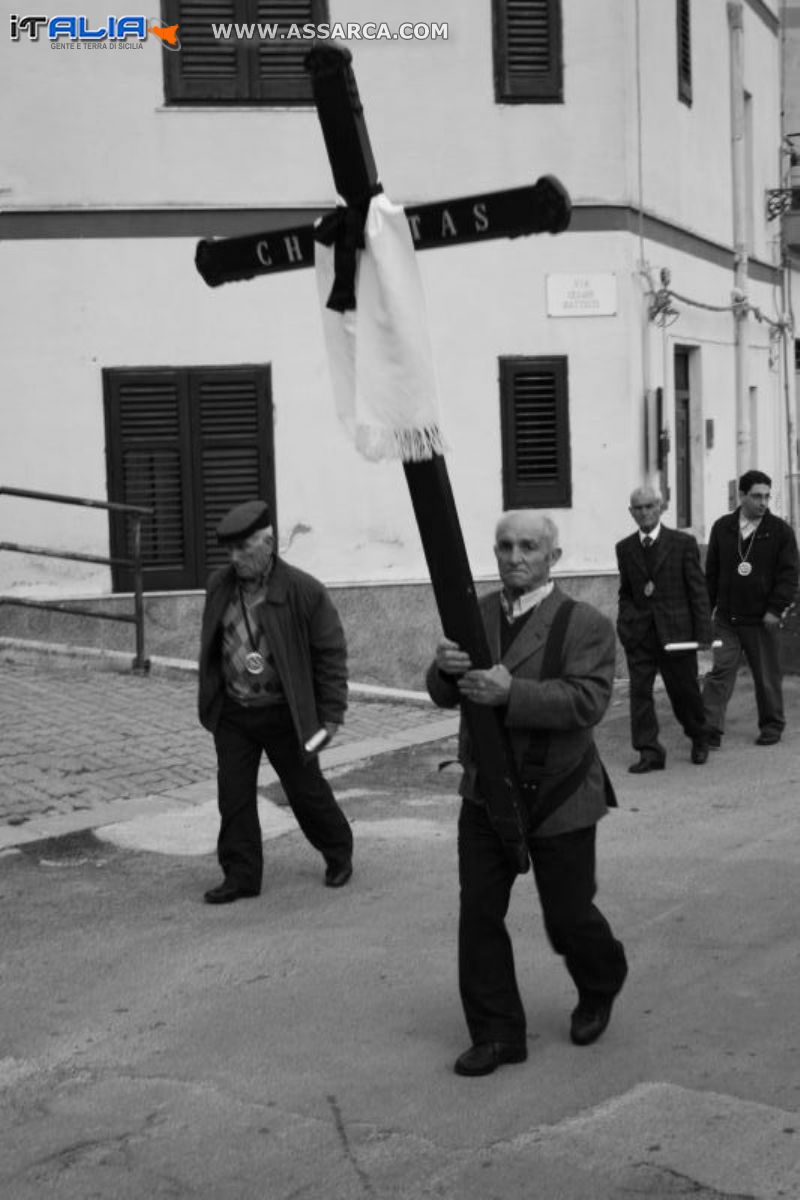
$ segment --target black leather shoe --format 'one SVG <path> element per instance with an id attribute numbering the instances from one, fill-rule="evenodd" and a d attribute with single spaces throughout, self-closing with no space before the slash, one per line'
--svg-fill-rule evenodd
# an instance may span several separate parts
<path id="1" fill-rule="evenodd" d="M 629 766 L 628 772 L 632 774 L 642 774 L 654 771 L 665 769 L 665 759 L 658 759 L 642 757 L 639 761 Z"/>
<path id="2" fill-rule="evenodd" d="M 771 746 L 779 743 L 781 739 L 781 735 L 777 733 L 764 732 L 759 735 L 755 742 L 756 745 L 765 746 Z"/>
<path id="3" fill-rule="evenodd" d="M 707 762 L 709 755 L 709 746 L 707 742 L 703 741 L 694 741 L 692 745 L 691 754 L 691 763 L 698 765 L 702 765 Z"/>
<path id="4" fill-rule="evenodd" d="M 259 890 L 245 889 L 229 881 L 225 881 L 221 884 L 205 892 L 204 899 L 206 903 L 218 905 L 232 903 L 243 898 L 251 898 L 259 895 Z"/>
<path id="5" fill-rule="evenodd" d="M 591 1044 L 599 1038 L 608 1026 L 613 1005 L 614 997 L 595 997 L 581 999 L 571 1016 L 570 1036 L 573 1043 L 580 1046 L 585 1046 Z"/>
<path id="6" fill-rule="evenodd" d="M 345 861 L 347 862 L 337 864 L 333 863 L 328 863 L 325 874 L 325 886 L 333 888 L 338 888 L 347 884 L 352 876 L 353 871 L 352 860 Z"/>
<path id="7" fill-rule="evenodd" d="M 527 1047 L 523 1044 L 491 1042 L 476 1044 L 459 1056 L 454 1065 L 455 1073 L 464 1076 L 480 1076 L 492 1073 L 501 1065 L 524 1062 L 527 1058 Z"/>
<path id="8" fill-rule="evenodd" d="M 722 735 L 718 732 L 714 731 L 708 735 L 708 745 L 711 750 L 717 750 L 721 748 Z"/>

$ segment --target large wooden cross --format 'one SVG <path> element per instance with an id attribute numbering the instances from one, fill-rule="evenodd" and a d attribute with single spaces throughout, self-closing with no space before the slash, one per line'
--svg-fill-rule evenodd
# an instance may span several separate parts
<path id="1" fill-rule="evenodd" d="M 476 668 L 489 668 L 492 660 L 444 458 L 438 454 L 427 460 L 403 464 L 444 634 L 466 650 Z M 349 225 L 349 270 L 353 267 L 353 227 L 362 231 L 371 198 L 381 190 L 348 50 L 328 43 L 311 49 L 305 64 L 312 77 L 314 97 L 338 194 L 346 201 L 348 221 L 339 222 L 343 231 Z M 417 250 L 542 232 L 559 233 L 568 227 L 572 207 L 564 187 L 552 176 L 544 176 L 531 186 L 423 205 L 405 211 Z M 525 872 L 529 867 L 526 833 L 537 824 L 536 805 L 523 802 L 501 710 L 462 701 L 462 707 L 487 805 L 495 828 L 518 872 Z M 197 269 L 210 286 L 313 265 L 316 227 L 305 226 L 259 235 L 199 242 L 196 255 Z M 335 256 L 339 301 L 332 294 L 328 305 L 340 309 L 354 305 L 340 297 L 349 290 L 348 280 L 340 280 L 340 247 L 342 251 L 342 275 L 347 273 L 348 248 L 336 244 Z"/>

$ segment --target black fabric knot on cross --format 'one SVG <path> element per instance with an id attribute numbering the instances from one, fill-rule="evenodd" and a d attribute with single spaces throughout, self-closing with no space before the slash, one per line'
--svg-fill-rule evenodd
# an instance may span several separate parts
<path id="1" fill-rule="evenodd" d="M 382 190 L 379 184 L 363 205 L 338 206 L 323 217 L 314 229 L 314 239 L 324 245 L 334 245 L 334 281 L 325 306 L 341 313 L 356 309 L 355 283 L 357 258 L 356 251 L 364 248 L 364 229 L 370 197 Z"/>
<path id="2" fill-rule="evenodd" d="M 340 313 L 356 308 L 355 286 L 356 250 L 364 248 L 364 233 L 365 213 L 361 208 L 337 206 L 335 210 L 325 215 L 315 228 L 314 239 L 326 246 L 334 245 L 334 281 L 325 306 Z"/>

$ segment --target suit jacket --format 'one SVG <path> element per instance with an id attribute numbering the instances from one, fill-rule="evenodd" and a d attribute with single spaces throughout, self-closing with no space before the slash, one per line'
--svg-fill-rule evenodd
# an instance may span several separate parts
<path id="1" fill-rule="evenodd" d="M 718 519 L 712 527 L 706 562 L 706 580 L 711 604 L 726 620 L 742 624 L 760 624 L 766 611 L 780 616 L 796 597 L 798 581 L 798 553 L 796 539 L 791 526 L 768 510 L 760 521 L 749 549 L 748 560 L 753 568 L 751 574 L 745 578 L 738 576 L 740 507 L 734 512 Z"/>
<path id="2" fill-rule="evenodd" d="M 662 526 L 652 554 L 652 561 L 649 566 L 638 531 L 617 544 L 616 551 L 620 578 L 617 629 L 621 643 L 626 650 L 635 649 L 654 627 L 660 643 L 695 640 L 708 643 L 712 637 L 711 617 L 707 586 L 700 563 L 697 543 L 691 535 Z M 645 596 L 645 587 L 649 580 L 655 588 L 651 596 Z"/>
<path id="3" fill-rule="evenodd" d="M 324 723 L 342 723 L 347 705 L 346 643 L 339 617 L 324 586 L 310 575 L 276 558 L 269 580 L 266 601 L 255 608 L 254 616 L 266 634 L 267 644 L 291 712 L 299 742 L 303 745 Z M 200 722 L 213 733 L 218 723 L 225 695 L 222 668 L 222 616 L 236 589 L 236 575 L 233 566 L 217 570 L 209 579 L 202 623 L 199 669 L 198 709 Z"/>
<path id="4" fill-rule="evenodd" d="M 539 681 L 547 637 L 554 615 L 566 596 L 557 588 L 535 609 L 502 658 L 500 651 L 500 633 L 503 617 L 499 591 L 483 598 L 480 606 L 494 662 L 502 662 L 512 675 L 511 690 L 505 714 L 514 760 L 524 779 L 523 763 L 532 738 L 547 734 L 545 760 L 537 779 L 549 785 L 569 775 L 593 743 L 593 727 L 601 720 L 611 699 L 615 665 L 615 638 L 611 622 L 591 605 L 578 601 L 571 614 L 562 651 L 562 669 L 560 677 Z M 535 837 L 550 836 L 593 825 L 616 800 L 599 758 L 595 758 L 585 779 L 568 799 L 535 830 Z M 465 724 L 462 717 L 459 744 L 459 760 L 464 770 L 459 791 L 464 798 L 482 802 L 477 784 L 477 771 Z M 456 707 L 461 699 L 455 680 L 439 672 L 434 661 L 426 675 L 430 697 L 441 707 Z"/>

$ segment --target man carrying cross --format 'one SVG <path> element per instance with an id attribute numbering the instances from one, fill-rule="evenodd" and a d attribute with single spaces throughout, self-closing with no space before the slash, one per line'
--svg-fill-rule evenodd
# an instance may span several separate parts
<path id="1" fill-rule="evenodd" d="M 487 670 L 474 670 L 469 656 L 449 639 L 441 640 L 426 679 L 431 699 L 444 708 L 468 702 L 498 710 L 508 730 L 524 793 L 547 804 L 551 814 L 531 829 L 527 840 L 548 937 L 555 952 L 562 956 L 578 991 L 578 1004 L 571 1017 L 571 1041 L 580 1046 L 596 1041 L 608 1026 L 613 1002 L 628 973 L 624 949 L 595 903 L 595 824 L 617 800 L 594 745 L 592 732 L 611 700 L 615 661 L 615 638 L 611 623 L 589 604 L 571 602 L 550 579 L 550 569 L 560 556 L 557 528 L 551 519 L 534 509 L 505 513 L 497 525 L 495 549 L 502 589 L 482 600 L 481 609 L 496 664 Z M 488 795 L 463 722 L 458 753 L 464 770 L 458 847 L 460 887 L 459 976 L 461 997 L 473 1045 L 456 1060 L 455 1072 L 476 1077 L 527 1058 L 525 1013 L 516 982 L 513 952 L 505 921 L 516 872 L 486 813 Z"/>
<path id="2" fill-rule="evenodd" d="M 273 238 L 267 235 L 200 243 L 195 261 L 209 286 L 316 263 L 319 290 L 324 302 L 323 323 L 338 413 L 360 451 L 368 458 L 399 458 L 403 465 L 444 634 L 466 659 L 465 671 L 488 671 L 497 660 L 479 606 L 443 455 L 444 445 L 439 428 L 432 352 L 424 320 L 425 306 L 413 250 L 488 238 L 562 232 L 569 224 L 571 208 L 568 194 L 558 180 L 543 175 L 534 186 L 418 207 L 413 213 L 390 203 L 380 187 L 348 51 L 328 44 L 314 48 L 305 59 L 338 195 L 346 201 L 311 229 L 288 230 Z M 563 797 L 551 792 L 541 798 L 528 788 L 523 798 L 512 743 L 501 706 L 485 704 L 456 690 L 451 702 L 461 702 L 463 722 L 485 791 L 486 812 L 510 881 L 530 866 L 529 832 L 545 819 L 547 806 Z M 593 1041 L 607 1025 L 610 1002 L 604 1011 L 594 1008 L 582 1033 L 574 1023 L 575 1040 Z M 619 964 L 615 980 L 603 979 L 597 990 L 607 997 L 619 989 L 624 972 Z M 587 744 L 576 768 L 593 770 L 594 748 Z M 439 225 L 440 237 L 430 235 L 430 219 Z"/>
<path id="3" fill-rule="evenodd" d="M 346 201 L 314 225 L 268 234 L 199 242 L 195 266 L 209 286 L 315 265 L 323 308 L 323 324 L 338 414 L 361 453 L 370 459 L 398 458 L 402 461 L 443 628 L 481 666 L 489 665 L 490 655 L 443 453 L 444 445 L 438 423 L 435 371 L 425 320 L 425 306 L 414 251 L 466 241 L 561 232 L 570 225 L 571 203 L 565 188 L 552 176 L 541 176 L 534 185 L 403 209 L 386 199 L 378 177 L 348 49 L 326 42 L 314 47 L 305 59 L 337 192 Z M 493 779 L 492 820 L 518 870 L 528 869 L 520 801 L 505 731 L 493 713 L 469 705 L 465 713 L 484 777 Z"/>

